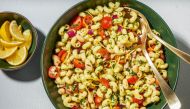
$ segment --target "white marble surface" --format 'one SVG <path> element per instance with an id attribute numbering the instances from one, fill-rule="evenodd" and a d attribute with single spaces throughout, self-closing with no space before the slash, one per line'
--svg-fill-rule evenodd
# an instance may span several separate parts
<path id="1" fill-rule="evenodd" d="M 38 50 L 33 59 L 32 62 L 27 65 L 24 69 L 17 71 L 10 72 L 0 71 L 0 109 L 54 109 L 54 108 L 47 96 L 44 90 L 42 82 L 40 75 L 40 67 L 39 69 L 41 47 L 45 37 L 50 29 L 54 23 L 68 8 L 82 0 L 21 0 L 0 0 L 0 11 L 14 11 L 20 13 L 28 18 L 38 30 L 39 38 L 39 45 Z M 190 42 L 189 44 L 190 38 L 190 0 L 140 0 L 144 3 L 149 6 L 162 16 L 169 26 L 174 34 L 178 42 L 178 47 L 186 52 L 190 53 Z M 182 103 L 182 109 L 186 109 L 190 108 L 189 104 L 190 96 L 189 94 L 190 90 L 189 85 L 190 81 L 189 76 L 190 78 L 190 66 L 182 61 L 181 62 L 180 74 L 176 92 Z"/>

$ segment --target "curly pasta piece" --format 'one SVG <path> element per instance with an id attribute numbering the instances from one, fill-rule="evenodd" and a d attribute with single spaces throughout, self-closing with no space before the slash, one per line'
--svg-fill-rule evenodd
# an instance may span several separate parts
<path id="1" fill-rule="evenodd" d="M 63 104 L 67 107 L 71 107 L 70 108 L 76 105 L 76 103 L 71 103 L 71 99 L 72 101 L 71 96 L 67 96 L 69 97 L 65 97 L 63 100 Z"/>

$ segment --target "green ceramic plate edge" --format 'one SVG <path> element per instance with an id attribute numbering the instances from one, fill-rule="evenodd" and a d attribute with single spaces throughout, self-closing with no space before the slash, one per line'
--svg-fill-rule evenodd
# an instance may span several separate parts
<path id="1" fill-rule="evenodd" d="M 38 37 L 37 32 L 33 25 L 32 24 L 27 18 L 20 14 L 15 12 L 6 11 L 4 12 L 0 12 L 0 25 L 2 25 L 4 21 L 9 20 L 7 21 L 16 20 L 18 24 L 18 25 L 22 25 L 23 30 L 30 29 L 32 33 L 32 43 L 30 48 L 28 52 L 28 56 L 25 62 L 20 65 L 16 66 L 11 65 L 9 64 L 4 60 L 0 59 L 0 69 L 5 70 L 17 70 L 23 67 L 30 61 L 32 57 L 35 52 L 35 50 L 37 46 L 37 41 Z"/>
<path id="2" fill-rule="evenodd" d="M 72 17 L 78 13 L 77 9 L 78 10 L 83 10 L 87 8 L 95 7 L 98 4 L 104 4 L 110 1 L 115 1 L 113 0 L 97 0 L 95 1 L 91 0 L 87 0 L 89 1 L 84 1 L 80 2 L 72 7 L 58 19 L 51 29 L 44 43 L 42 52 L 41 57 L 41 67 L 42 79 L 45 90 L 49 98 L 56 109 L 63 109 L 63 108 L 67 109 L 67 108 L 63 106 L 62 101 L 60 96 L 57 92 L 57 89 L 55 84 L 52 80 L 48 78 L 47 73 L 47 69 L 51 64 L 51 56 L 53 52 L 53 48 L 55 47 L 55 41 L 59 39 L 58 36 L 57 32 L 59 27 L 65 23 L 69 22 Z M 162 33 L 166 33 L 168 37 L 162 37 L 162 38 L 175 47 L 177 47 L 177 45 L 173 35 L 171 31 L 165 21 L 153 10 L 149 7 L 142 3 L 135 0 L 114 0 L 117 1 L 124 2 L 128 4 L 128 6 L 138 10 L 145 15 L 154 29 L 158 30 L 161 34 L 161 36 L 166 36 Z M 177 83 L 179 71 L 179 66 L 180 62 L 178 57 L 166 48 L 165 47 L 166 59 L 167 63 L 169 63 L 169 68 L 168 70 L 169 82 L 172 87 L 173 91 L 175 88 Z M 160 109 L 165 107 L 166 103 L 164 96 L 161 93 L 161 102 L 160 102 L 156 104 L 149 105 L 148 109 Z M 154 22 L 155 19 L 160 20 L 155 22 L 161 22 L 160 27 L 157 26 L 157 23 Z M 167 59 L 170 58 L 172 57 L 172 60 Z M 164 32 L 162 28 L 166 29 L 164 30 Z M 53 36 L 55 37 L 57 38 L 53 38 Z M 174 72 L 174 74 L 170 73 Z M 46 42 L 50 41 L 49 42 L 49 43 Z"/>

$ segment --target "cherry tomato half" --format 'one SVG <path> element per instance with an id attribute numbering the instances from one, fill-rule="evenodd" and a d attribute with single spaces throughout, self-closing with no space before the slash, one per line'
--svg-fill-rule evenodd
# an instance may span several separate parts
<path id="1" fill-rule="evenodd" d="M 144 99 L 138 99 L 134 97 L 133 98 L 133 102 L 138 104 L 141 105 L 143 104 Z"/>
<path id="2" fill-rule="evenodd" d="M 59 75 L 59 69 L 55 66 L 51 66 L 50 68 L 49 66 L 48 72 L 48 76 L 53 79 L 57 78 Z"/>
<path id="3" fill-rule="evenodd" d="M 58 54 L 58 57 L 61 59 L 62 63 L 65 59 L 67 55 L 67 52 L 65 50 L 61 50 Z"/>
<path id="4" fill-rule="evenodd" d="M 111 27 L 112 25 L 112 18 L 108 16 L 104 17 L 103 18 L 101 21 L 101 26 L 104 28 L 102 29 L 107 29 Z"/>
<path id="5" fill-rule="evenodd" d="M 102 98 L 97 95 L 96 94 L 94 99 L 96 100 L 94 100 L 96 105 L 99 106 L 102 101 Z"/>
<path id="6" fill-rule="evenodd" d="M 60 59 L 61 57 L 66 51 L 65 50 L 61 50 L 57 55 Z"/>
<path id="7" fill-rule="evenodd" d="M 78 30 L 80 30 L 83 26 L 83 22 L 82 17 L 78 16 L 76 17 L 72 20 L 71 27 L 71 29 Z"/>
<path id="8" fill-rule="evenodd" d="M 92 16 L 88 15 L 86 15 L 83 20 L 83 23 L 86 25 L 88 25 L 92 24 Z"/>
<path id="9" fill-rule="evenodd" d="M 103 56 L 109 54 L 108 50 L 104 48 L 102 48 L 97 51 L 97 52 L 101 54 Z"/>
<path id="10" fill-rule="evenodd" d="M 105 60 L 109 60 L 110 59 L 110 55 L 108 50 L 104 48 L 99 49 L 97 52 L 100 53 L 101 56 L 104 57 Z"/>
<path id="11" fill-rule="evenodd" d="M 109 82 L 107 79 L 103 78 L 102 78 L 99 80 L 101 84 L 108 88 L 110 87 Z"/>
<path id="12" fill-rule="evenodd" d="M 138 77 L 137 76 L 133 76 L 127 79 L 127 80 L 129 84 L 135 84 L 138 79 Z"/>
<path id="13" fill-rule="evenodd" d="M 83 62 L 77 59 L 74 59 L 73 61 L 74 67 L 84 69 L 85 66 Z"/>

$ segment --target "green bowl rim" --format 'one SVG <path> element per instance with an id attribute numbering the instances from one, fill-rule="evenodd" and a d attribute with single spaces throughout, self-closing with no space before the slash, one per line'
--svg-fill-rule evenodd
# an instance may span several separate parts
<path id="1" fill-rule="evenodd" d="M 44 72 L 43 67 L 42 63 L 43 65 L 43 57 L 46 44 L 48 38 L 50 34 L 55 26 L 59 21 L 62 17 L 63 16 L 68 13 L 71 9 L 85 2 L 87 2 L 87 0 L 82 0 L 84 1 L 81 1 L 78 3 L 72 6 L 63 13 L 53 25 L 50 30 L 45 40 L 42 48 L 41 61 L 40 63 L 41 69 L 42 80 L 43 86 L 47 94 L 47 95 L 51 102 L 54 106 L 57 109 L 58 109 L 57 105 L 53 102 L 52 98 L 51 98 L 46 85 L 45 82 L 45 80 L 43 74 Z M 167 29 L 167 30 L 173 37 L 174 41 L 173 44 L 174 42 L 174 47 L 178 47 L 177 46 L 176 40 L 172 32 L 167 24 L 159 14 L 157 13 L 151 8 L 143 3 L 136 0 L 133 1 L 136 2 L 143 6 L 148 8 L 150 10 L 155 14 L 160 17 L 160 19 L 163 23 Z M 180 66 L 180 60 L 178 56 L 177 58 L 177 67 L 178 65 L 177 72 L 178 72 L 176 78 L 175 83 L 172 89 L 175 90 L 176 88 L 176 84 L 177 86 L 178 81 Z M 166 106 L 167 102 L 162 106 L 162 108 L 160 109 L 162 109 Z"/>
<path id="2" fill-rule="evenodd" d="M 2 11 L 4 12 L 0 12 L 0 14 L 12 14 L 17 15 L 25 19 L 31 27 L 33 32 L 34 32 L 34 36 L 33 34 L 32 37 L 36 37 L 35 40 L 36 38 L 35 42 L 36 44 L 34 45 L 34 49 L 30 55 L 31 56 L 28 56 L 26 61 L 20 65 L 11 67 L 12 68 L 0 68 L 0 70 L 4 70 L 9 71 L 21 69 L 23 67 L 29 62 L 31 61 L 31 59 L 33 56 L 36 50 L 38 43 L 37 44 L 38 41 L 38 35 L 36 30 L 32 23 L 24 16 L 16 12 L 10 11 Z M 34 43 L 33 41 L 32 43 Z"/>

